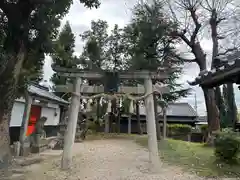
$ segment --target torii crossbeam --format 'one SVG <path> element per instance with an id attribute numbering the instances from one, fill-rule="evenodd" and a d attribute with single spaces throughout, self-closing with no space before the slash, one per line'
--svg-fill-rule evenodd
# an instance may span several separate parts
<path id="1" fill-rule="evenodd" d="M 124 94 L 141 95 L 145 94 L 145 90 L 144 86 L 140 85 L 142 86 L 119 86 L 117 93 L 122 94 Z M 104 86 L 92 86 L 83 84 L 80 88 L 80 93 L 83 95 L 87 95 L 104 93 Z M 57 85 L 56 88 L 56 92 L 63 92 L 68 93 L 73 92 L 73 84 L 70 84 L 66 85 Z M 169 92 L 169 88 L 167 86 L 163 86 L 158 88 L 157 89 L 154 85 L 152 90 L 162 92 L 160 93 L 164 94 Z"/>

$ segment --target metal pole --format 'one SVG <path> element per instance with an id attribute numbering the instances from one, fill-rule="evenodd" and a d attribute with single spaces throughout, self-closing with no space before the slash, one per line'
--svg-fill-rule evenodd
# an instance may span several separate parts
<path id="1" fill-rule="evenodd" d="M 61 165 L 62 169 L 67 169 L 70 167 L 72 160 L 72 149 L 74 144 L 76 131 L 78 116 L 80 104 L 80 92 L 81 78 L 76 78 L 74 85 L 74 92 L 72 93 L 70 109 L 69 113 L 69 117 L 68 122 L 67 129 L 65 133 L 64 142 L 64 147 L 63 152 L 62 161 Z"/>
<path id="2" fill-rule="evenodd" d="M 150 162 L 152 166 L 151 169 L 154 171 L 158 172 L 160 167 L 161 167 L 160 160 L 158 153 L 158 146 L 156 132 L 155 116 L 154 109 L 153 95 L 152 94 L 148 96 L 147 96 L 145 100 L 146 116 L 147 124 L 148 142 L 149 156 Z M 144 84 L 146 92 L 146 94 L 149 94 L 153 92 L 153 89 L 152 80 L 149 75 L 149 77 L 144 79 Z"/>

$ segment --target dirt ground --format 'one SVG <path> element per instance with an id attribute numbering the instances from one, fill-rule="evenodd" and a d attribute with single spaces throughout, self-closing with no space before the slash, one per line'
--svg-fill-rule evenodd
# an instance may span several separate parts
<path id="1" fill-rule="evenodd" d="M 190 179 L 199 180 L 203 179 L 195 175 L 184 172 L 179 167 L 174 167 L 164 164 L 162 166 L 158 173 L 153 173 L 149 171 L 148 154 L 146 149 L 129 140 L 98 140 L 94 141 L 88 141 L 81 143 L 74 144 L 74 154 L 72 168 L 67 171 L 60 171 L 61 151 L 51 150 L 41 154 L 40 156 L 45 158 L 42 162 L 29 166 L 25 166 L 24 171 L 24 176 L 18 177 L 17 180 L 186 180 Z"/>

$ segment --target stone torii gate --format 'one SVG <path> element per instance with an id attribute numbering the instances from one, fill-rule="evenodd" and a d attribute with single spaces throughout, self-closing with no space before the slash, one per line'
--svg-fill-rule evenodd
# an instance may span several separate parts
<path id="1" fill-rule="evenodd" d="M 75 80 L 73 85 L 71 102 L 69 114 L 69 119 L 66 133 L 64 139 L 64 147 L 62 159 L 62 169 L 69 169 L 72 159 L 72 150 L 74 142 L 76 130 L 78 114 L 80 104 L 81 94 L 81 89 L 82 79 L 100 79 L 104 77 L 104 72 L 99 72 L 85 71 L 80 69 L 76 69 L 57 67 L 52 67 L 54 71 L 58 73 L 58 75 L 66 77 L 75 78 Z M 149 156 L 150 164 L 153 171 L 158 171 L 161 165 L 158 153 L 158 147 L 156 133 L 156 129 L 155 118 L 153 97 L 152 92 L 153 94 L 153 88 L 152 79 L 164 80 L 168 78 L 168 74 L 164 73 L 164 69 L 160 69 L 158 73 L 154 72 L 145 71 L 125 72 L 118 72 L 119 79 L 144 79 L 145 95 L 146 93 L 145 102 L 146 112 L 147 126 L 148 142 Z"/>

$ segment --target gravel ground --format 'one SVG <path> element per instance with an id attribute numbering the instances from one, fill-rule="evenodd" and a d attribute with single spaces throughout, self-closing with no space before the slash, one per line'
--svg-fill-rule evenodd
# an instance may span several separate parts
<path id="1" fill-rule="evenodd" d="M 60 157 L 50 158 L 39 164 L 33 167 L 29 167 L 30 172 L 25 174 L 25 180 L 94 180 L 186 180 L 190 179 L 199 180 L 203 179 L 194 175 L 183 172 L 180 168 L 176 167 L 169 166 L 164 164 L 163 165 L 158 173 L 150 173 L 148 166 L 148 154 L 147 150 L 143 148 L 131 141 L 127 140 L 99 140 L 95 141 L 87 141 L 83 143 L 78 143 L 74 145 L 74 156 L 71 170 L 65 171 L 60 171 Z M 60 155 L 59 151 L 48 152 L 48 156 Z"/>

